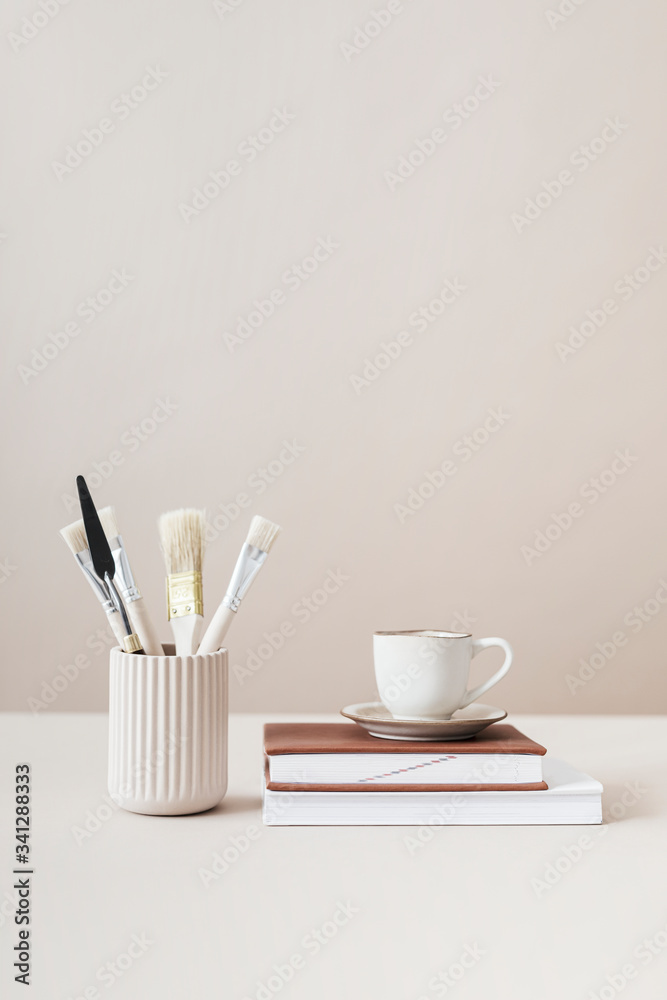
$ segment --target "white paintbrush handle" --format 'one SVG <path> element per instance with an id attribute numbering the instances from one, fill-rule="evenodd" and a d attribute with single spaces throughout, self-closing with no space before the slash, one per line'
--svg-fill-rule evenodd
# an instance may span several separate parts
<path id="1" fill-rule="evenodd" d="M 197 649 L 199 636 L 203 622 L 203 616 L 193 614 L 185 616 L 172 618 L 170 622 L 174 638 L 176 655 L 182 656 L 194 654 Z"/>
<path id="2" fill-rule="evenodd" d="M 221 648 L 225 637 L 236 613 L 221 603 L 218 607 L 205 633 L 201 643 L 197 651 L 198 655 L 205 655 L 216 651 Z"/>
<path id="3" fill-rule="evenodd" d="M 116 639 L 121 648 L 124 649 L 124 641 L 126 634 L 121 615 L 117 610 L 113 609 L 111 612 L 107 612 L 107 616 L 113 632 Z"/>
<path id="4" fill-rule="evenodd" d="M 127 603 L 127 610 L 135 631 L 138 635 L 145 653 L 149 655 L 163 655 L 163 649 L 151 619 L 145 602 L 143 598 Z"/>

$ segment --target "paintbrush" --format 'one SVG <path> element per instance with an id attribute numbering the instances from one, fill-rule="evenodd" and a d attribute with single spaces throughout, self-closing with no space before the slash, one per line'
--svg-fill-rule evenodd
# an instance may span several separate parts
<path id="1" fill-rule="evenodd" d="M 61 529 L 60 533 L 72 552 L 79 566 L 92 588 L 104 611 L 107 616 L 117 642 L 122 646 L 125 632 L 121 616 L 114 604 L 108 588 L 104 582 L 99 580 L 94 570 L 82 519 Z"/>
<path id="2" fill-rule="evenodd" d="M 114 508 L 109 506 L 99 510 L 99 517 L 113 556 L 119 588 L 126 605 L 130 619 L 135 631 L 138 635 L 145 653 L 149 655 L 163 655 L 163 649 L 147 609 L 143 596 L 136 585 L 122 537 L 119 532 Z"/>
<path id="3" fill-rule="evenodd" d="M 198 655 L 210 653 L 220 649 L 225 637 L 243 598 L 260 570 L 281 528 L 263 517 L 255 515 L 252 520 L 246 540 L 242 548 L 224 598 L 216 611 L 197 651 Z"/>
<path id="4" fill-rule="evenodd" d="M 167 571 L 167 593 L 168 615 L 174 637 L 177 655 L 191 655 L 196 651 L 203 618 L 203 608 L 202 567 L 205 543 L 205 511 L 196 509 L 181 509 L 161 515 L 158 524 L 161 546 Z"/>
<path id="5" fill-rule="evenodd" d="M 77 476 L 76 480 L 86 536 L 94 571 L 99 580 L 105 584 L 122 621 L 123 629 L 121 644 L 126 653 L 143 652 L 141 642 L 132 627 L 122 599 L 114 582 L 116 567 L 110 547 L 88 488 L 83 476 Z"/>

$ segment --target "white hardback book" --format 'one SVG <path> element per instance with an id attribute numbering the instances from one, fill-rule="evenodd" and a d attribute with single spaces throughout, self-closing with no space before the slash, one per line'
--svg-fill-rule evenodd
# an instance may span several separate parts
<path id="1" fill-rule="evenodd" d="M 445 750 L 442 754 L 424 753 L 362 753 L 275 754 L 269 757 L 270 780 L 277 783 L 348 784 L 354 783 L 397 784 L 431 783 L 435 785 L 473 783 L 485 784 L 538 783 L 542 781 L 542 757 L 534 754 L 465 753 L 449 754 Z"/>
<path id="2" fill-rule="evenodd" d="M 540 790 L 500 791 L 415 792 L 411 791 L 272 791 L 264 787 L 263 816 L 264 824 L 273 826 L 294 825 L 503 825 L 597 824 L 602 821 L 602 784 L 564 762 L 548 756 L 543 759 L 543 776 L 549 788 Z"/>

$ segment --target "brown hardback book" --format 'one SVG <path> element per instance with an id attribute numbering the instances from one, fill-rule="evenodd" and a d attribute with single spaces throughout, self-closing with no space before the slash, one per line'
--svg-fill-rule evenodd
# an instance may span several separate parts
<path id="1" fill-rule="evenodd" d="M 381 740 L 349 723 L 295 723 L 267 723 L 264 728 L 264 748 L 266 760 L 266 787 L 272 791 L 497 791 L 541 790 L 547 788 L 542 776 L 542 758 L 547 750 L 510 725 L 495 724 L 468 740 L 437 742 Z"/>

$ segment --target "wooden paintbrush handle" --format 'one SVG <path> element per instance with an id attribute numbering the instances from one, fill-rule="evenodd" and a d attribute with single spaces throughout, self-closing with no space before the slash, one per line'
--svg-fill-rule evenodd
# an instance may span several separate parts
<path id="1" fill-rule="evenodd" d="M 149 655 L 163 656 L 163 649 L 149 615 L 147 607 L 142 597 L 134 601 L 127 602 L 126 606 L 135 631 L 138 635 L 145 653 Z"/>
<path id="2" fill-rule="evenodd" d="M 221 648 L 225 637 L 236 613 L 229 608 L 221 604 L 218 607 L 207 629 L 200 645 L 197 651 L 198 655 L 202 655 L 214 652 Z"/>
<path id="3" fill-rule="evenodd" d="M 126 634 L 121 615 L 118 611 L 114 609 L 109 613 L 107 615 L 110 624 L 115 637 L 122 650 L 124 647 L 124 639 Z"/>
<path id="4" fill-rule="evenodd" d="M 178 617 L 175 617 L 170 620 L 170 624 L 174 638 L 175 648 L 176 655 L 181 656 L 194 655 L 197 650 L 198 642 L 203 622 L 203 617 L 196 614 Z"/>

